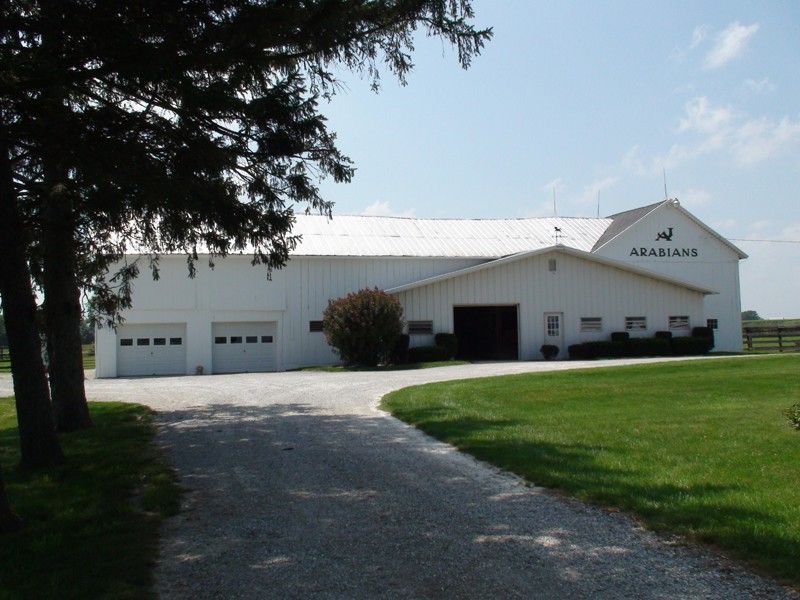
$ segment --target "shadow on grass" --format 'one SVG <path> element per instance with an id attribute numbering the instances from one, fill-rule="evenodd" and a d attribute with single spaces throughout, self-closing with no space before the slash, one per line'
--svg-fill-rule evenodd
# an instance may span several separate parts
<path id="1" fill-rule="evenodd" d="M 32 472 L 18 470 L 18 439 L 16 427 L 7 417 L 0 426 L 0 459 L 3 463 L 10 501 L 26 523 L 23 531 L 3 538 L 0 544 L 0 597 L 41 598 L 144 597 L 151 596 L 152 566 L 157 554 L 158 528 L 162 516 L 177 513 L 180 499 L 174 476 L 163 464 L 152 440 L 154 432 L 149 408 L 131 404 L 89 403 L 95 427 L 88 430 L 61 435 L 67 461 L 64 466 Z"/>
<path id="2" fill-rule="evenodd" d="M 192 581 L 221 595 L 304 596 L 335 588 L 339 596 L 381 596 L 389 590 L 402 597 L 515 597 L 535 589 L 592 592 L 599 576 L 604 587 L 622 596 L 663 597 L 663 589 L 642 590 L 642 582 L 666 569 L 663 550 L 630 534 L 630 521 L 613 517 L 598 524 L 598 512 L 575 510 L 575 506 L 532 489 L 500 483 L 487 471 L 478 471 L 443 446 L 433 445 L 424 437 L 381 416 L 329 415 L 301 403 L 261 406 L 221 404 L 160 413 L 161 436 L 183 476 L 182 483 L 190 489 L 187 510 L 170 523 L 159 578 L 162 594 L 179 593 L 179 582 Z M 710 486 L 689 489 L 667 485 L 654 488 L 626 488 L 626 473 L 602 468 L 593 461 L 593 448 L 553 444 L 528 444 L 494 447 L 489 443 L 468 449 L 478 457 L 496 462 L 497 455 L 535 458 L 554 472 L 573 471 L 576 482 L 606 481 L 617 492 L 624 492 L 666 502 L 687 494 L 723 496 L 729 488 Z M 688 553 L 670 565 L 670 585 L 677 580 L 686 595 L 719 594 L 719 574 L 709 573 L 708 561 Z M 448 423 L 462 432 L 490 434 L 515 423 L 500 421 L 487 423 L 465 419 Z M 768 516 L 757 511 L 722 506 L 719 518 L 767 523 Z M 800 547 L 786 547 L 787 560 Z M 757 543 L 774 544 L 765 533 Z M 587 562 L 601 565 L 587 570 Z"/>

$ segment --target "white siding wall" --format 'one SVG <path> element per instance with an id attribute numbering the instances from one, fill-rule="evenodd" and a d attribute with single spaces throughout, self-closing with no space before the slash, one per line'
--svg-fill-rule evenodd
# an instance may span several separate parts
<path id="1" fill-rule="evenodd" d="M 611 332 L 624 330 L 625 316 L 646 316 L 648 329 L 635 333 L 634 337 L 652 336 L 657 330 L 666 330 L 669 315 L 689 315 L 693 323 L 702 318 L 703 296 L 699 293 L 575 257 L 553 252 L 402 292 L 397 295 L 405 309 L 406 318 L 412 320 L 433 320 L 435 332 L 453 332 L 453 305 L 519 304 L 520 359 L 540 358 L 539 349 L 544 340 L 544 312 L 563 312 L 564 346 L 589 340 L 608 339 Z M 580 317 L 603 317 L 603 331 L 598 333 L 580 333 Z M 553 273 L 548 270 L 548 258 L 557 258 L 557 271 Z"/>
<path id="2" fill-rule="evenodd" d="M 480 259 L 295 257 L 284 269 L 273 271 L 272 280 L 268 280 L 263 266 L 251 266 L 249 256 L 234 256 L 217 260 L 213 271 L 201 258 L 195 279 L 188 279 L 185 256 L 164 256 L 160 262 L 160 280 L 153 281 L 144 261 L 133 291 L 133 308 L 124 314 L 127 324 L 164 323 L 187 323 L 187 374 L 193 374 L 198 365 L 207 373 L 212 373 L 212 322 L 277 322 L 276 348 L 278 369 L 337 362 L 337 358 L 325 341 L 323 333 L 309 333 L 309 320 L 320 320 L 329 301 L 365 287 L 387 288 L 484 262 Z M 96 373 L 98 377 L 116 377 L 116 336 L 113 330 L 100 328 L 96 336 Z"/>
<path id="3" fill-rule="evenodd" d="M 484 261 L 472 259 L 369 258 L 299 257 L 292 260 L 286 270 L 288 299 L 285 315 L 285 368 L 337 362 L 337 358 L 325 340 L 324 334 L 309 332 L 309 321 L 320 320 L 329 301 L 366 287 L 376 287 L 383 289 L 419 280 L 477 264 Z"/>
<path id="4" fill-rule="evenodd" d="M 715 332 L 716 350 L 725 351 L 740 351 L 742 347 L 741 330 L 741 309 L 739 279 L 739 257 L 732 249 L 670 205 L 663 205 L 604 247 L 598 250 L 597 254 L 625 262 L 629 262 L 646 269 L 684 280 L 720 292 L 705 297 L 703 314 L 697 319 L 692 320 L 691 326 L 705 326 L 707 318 L 718 318 L 720 328 Z M 632 248 L 697 248 L 698 257 L 643 257 L 631 256 Z M 673 227 L 673 238 L 671 242 L 655 241 L 656 235 L 669 227 Z"/>

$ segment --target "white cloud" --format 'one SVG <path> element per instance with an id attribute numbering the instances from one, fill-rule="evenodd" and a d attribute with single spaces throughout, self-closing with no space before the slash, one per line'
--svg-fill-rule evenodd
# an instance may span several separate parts
<path id="1" fill-rule="evenodd" d="M 684 205 L 691 209 L 693 209 L 707 204 L 711 201 L 712 197 L 708 191 L 700 189 L 689 188 L 685 190 L 679 190 L 670 194 L 670 196 L 679 199 L 682 205 Z"/>
<path id="2" fill-rule="evenodd" d="M 714 45 L 705 58 L 704 63 L 705 69 L 715 69 L 723 66 L 735 58 L 741 55 L 750 39 L 759 30 L 759 24 L 755 23 L 750 25 L 742 25 L 738 22 L 734 22 L 716 36 Z"/>
<path id="3" fill-rule="evenodd" d="M 582 193 L 577 200 L 581 204 L 585 205 L 590 204 L 596 204 L 598 193 L 611 187 L 619 181 L 619 177 L 615 176 L 607 176 L 602 178 L 594 180 L 585 186 Z"/>
<path id="4" fill-rule="evenodd" d="M 556 193 L 563 191 L 566 186 L 562 179 L 558 177 L 547 183 L 542 186 L 542 191 L 552 192 L 553 189 L 555 189 Z"/>
<path id="5" fill-rule="evenodd" d="M 701 25 L 696 27 L 693 31 L 691 44 L 689 48 L 694 49 L 704 41 L 707 37 L 709 28 L 705 25 Z"/>
<path id="6" fill-rule="evenodd" d="M 669 58 L 676 61 L 682 61 L 688 54 L 699 46 L 708 36 L 709 28 L 705 25 L 698 25 L 693 31 L 691 41 L 687 47 L 675 47 L 670 54 Z"/>
<path id="7" fill-rule="evenodd" d="M 776 87 L 769 79 L 767 76 L 759 80 L 751 79 L 745 80 L 744 84 L 745 88 L 754 93 L 759 94 L 766 94 L 775 91 Z"/>
<path id="8" fill-rule="evenodd" d="M 735 130 L 732 136 L 731 152 L 736 160 L 743 165 L 751 165 L 785 153 L 800 143 L 800 121 L 795 121 L 785 117 L 777 122 L 771 119 L 763 117 L 762 118 L 746 122 Z"/>
<path id="9" fill-rule="evenodd" d="M 623 156 L 622 165 L 635 173 L 645 175 L 660 171 L 662 167 L 670 169 L 701 156 L 717 152 L 727 152 L 740 166 L 750 166 L 768 159 L 787 154 L 800 144 L 800 121 L 785 116 L 780 120 L 764 117 L 748 120 L 729 106 L 715 106 L 705 97 L 698 97 L 687 102 L 684 107 L 684 116 L 680 118 L 676 132 L 682 134 L 695 134 L 695 142 L 674 143 L 665 155 L 657 157 L 649 165 L 636 154 L 636 147 Z"/>
<path id="10" fill-rule="evenodd" d="M 368 216 L 386 216 L 409 217 L 414 217 L 414 209 L 409 209 L 399 212 L 391 208 L 389 201 L 377 201 L 365 208 L 361 213 L 361 215 Z"/>
<path id="11" fill-rule="evenodd" d="M 712 107 L 707 97 L 695 97 L 684 105 L 685 116 L 680 120 L 678 128 L 679 132 L 690 130 L 698 131 L 704 133 L 711 133 L 716 131 L 729 122 L 733 115 L 733 110 L 729 107 Z"/>

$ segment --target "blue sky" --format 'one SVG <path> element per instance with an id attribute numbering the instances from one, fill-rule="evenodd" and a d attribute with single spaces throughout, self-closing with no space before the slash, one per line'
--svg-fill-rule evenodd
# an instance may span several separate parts
<path id="1" fill-rule="evenodd" d="M 342 148 L 359 168 L 352 184 L 321 183 L 325 197 L 335 202 L 334 214 L 381 214 L 466 218 L 552 215 L 552 191 L 555 186 L 559 215 L 595 216 L 599 190 L 601 216 L 663 199 L 662 167 L 666 170 L 669 197 L 678 197 L 690 211 L 731 239 L 800 240 L 800 2 L 674 2 L 657 5 L 637 2 L 591 3 L 474 0 L 478 24 L 494 27 L 495 37 L 467 72 L 460 69 L 451 50 L 440 41 L 420 36 L 414 56 L 416 66 L 405 88 L 386 74 L 380 94 L 372 94 L 366 81 L 346 75 L 346 89 L 323 108 Z M 735 242 L 751 257 L 742 263 L 742 304 L 769 317 L 800 317 L 800 243 Z"/>

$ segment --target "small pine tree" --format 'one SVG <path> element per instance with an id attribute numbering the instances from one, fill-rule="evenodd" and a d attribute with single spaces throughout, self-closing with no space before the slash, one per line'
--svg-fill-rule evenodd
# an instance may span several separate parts
<path id="1" fill-rule="evenodd" d="M 347 365 L 375 366 L 388 361 L 398 339 L 402 333 L 402 307 L 396 298 L 378 288 L 361 290 L 330 302 L 323 316 L 323 331 L 328 342 Z"/>

